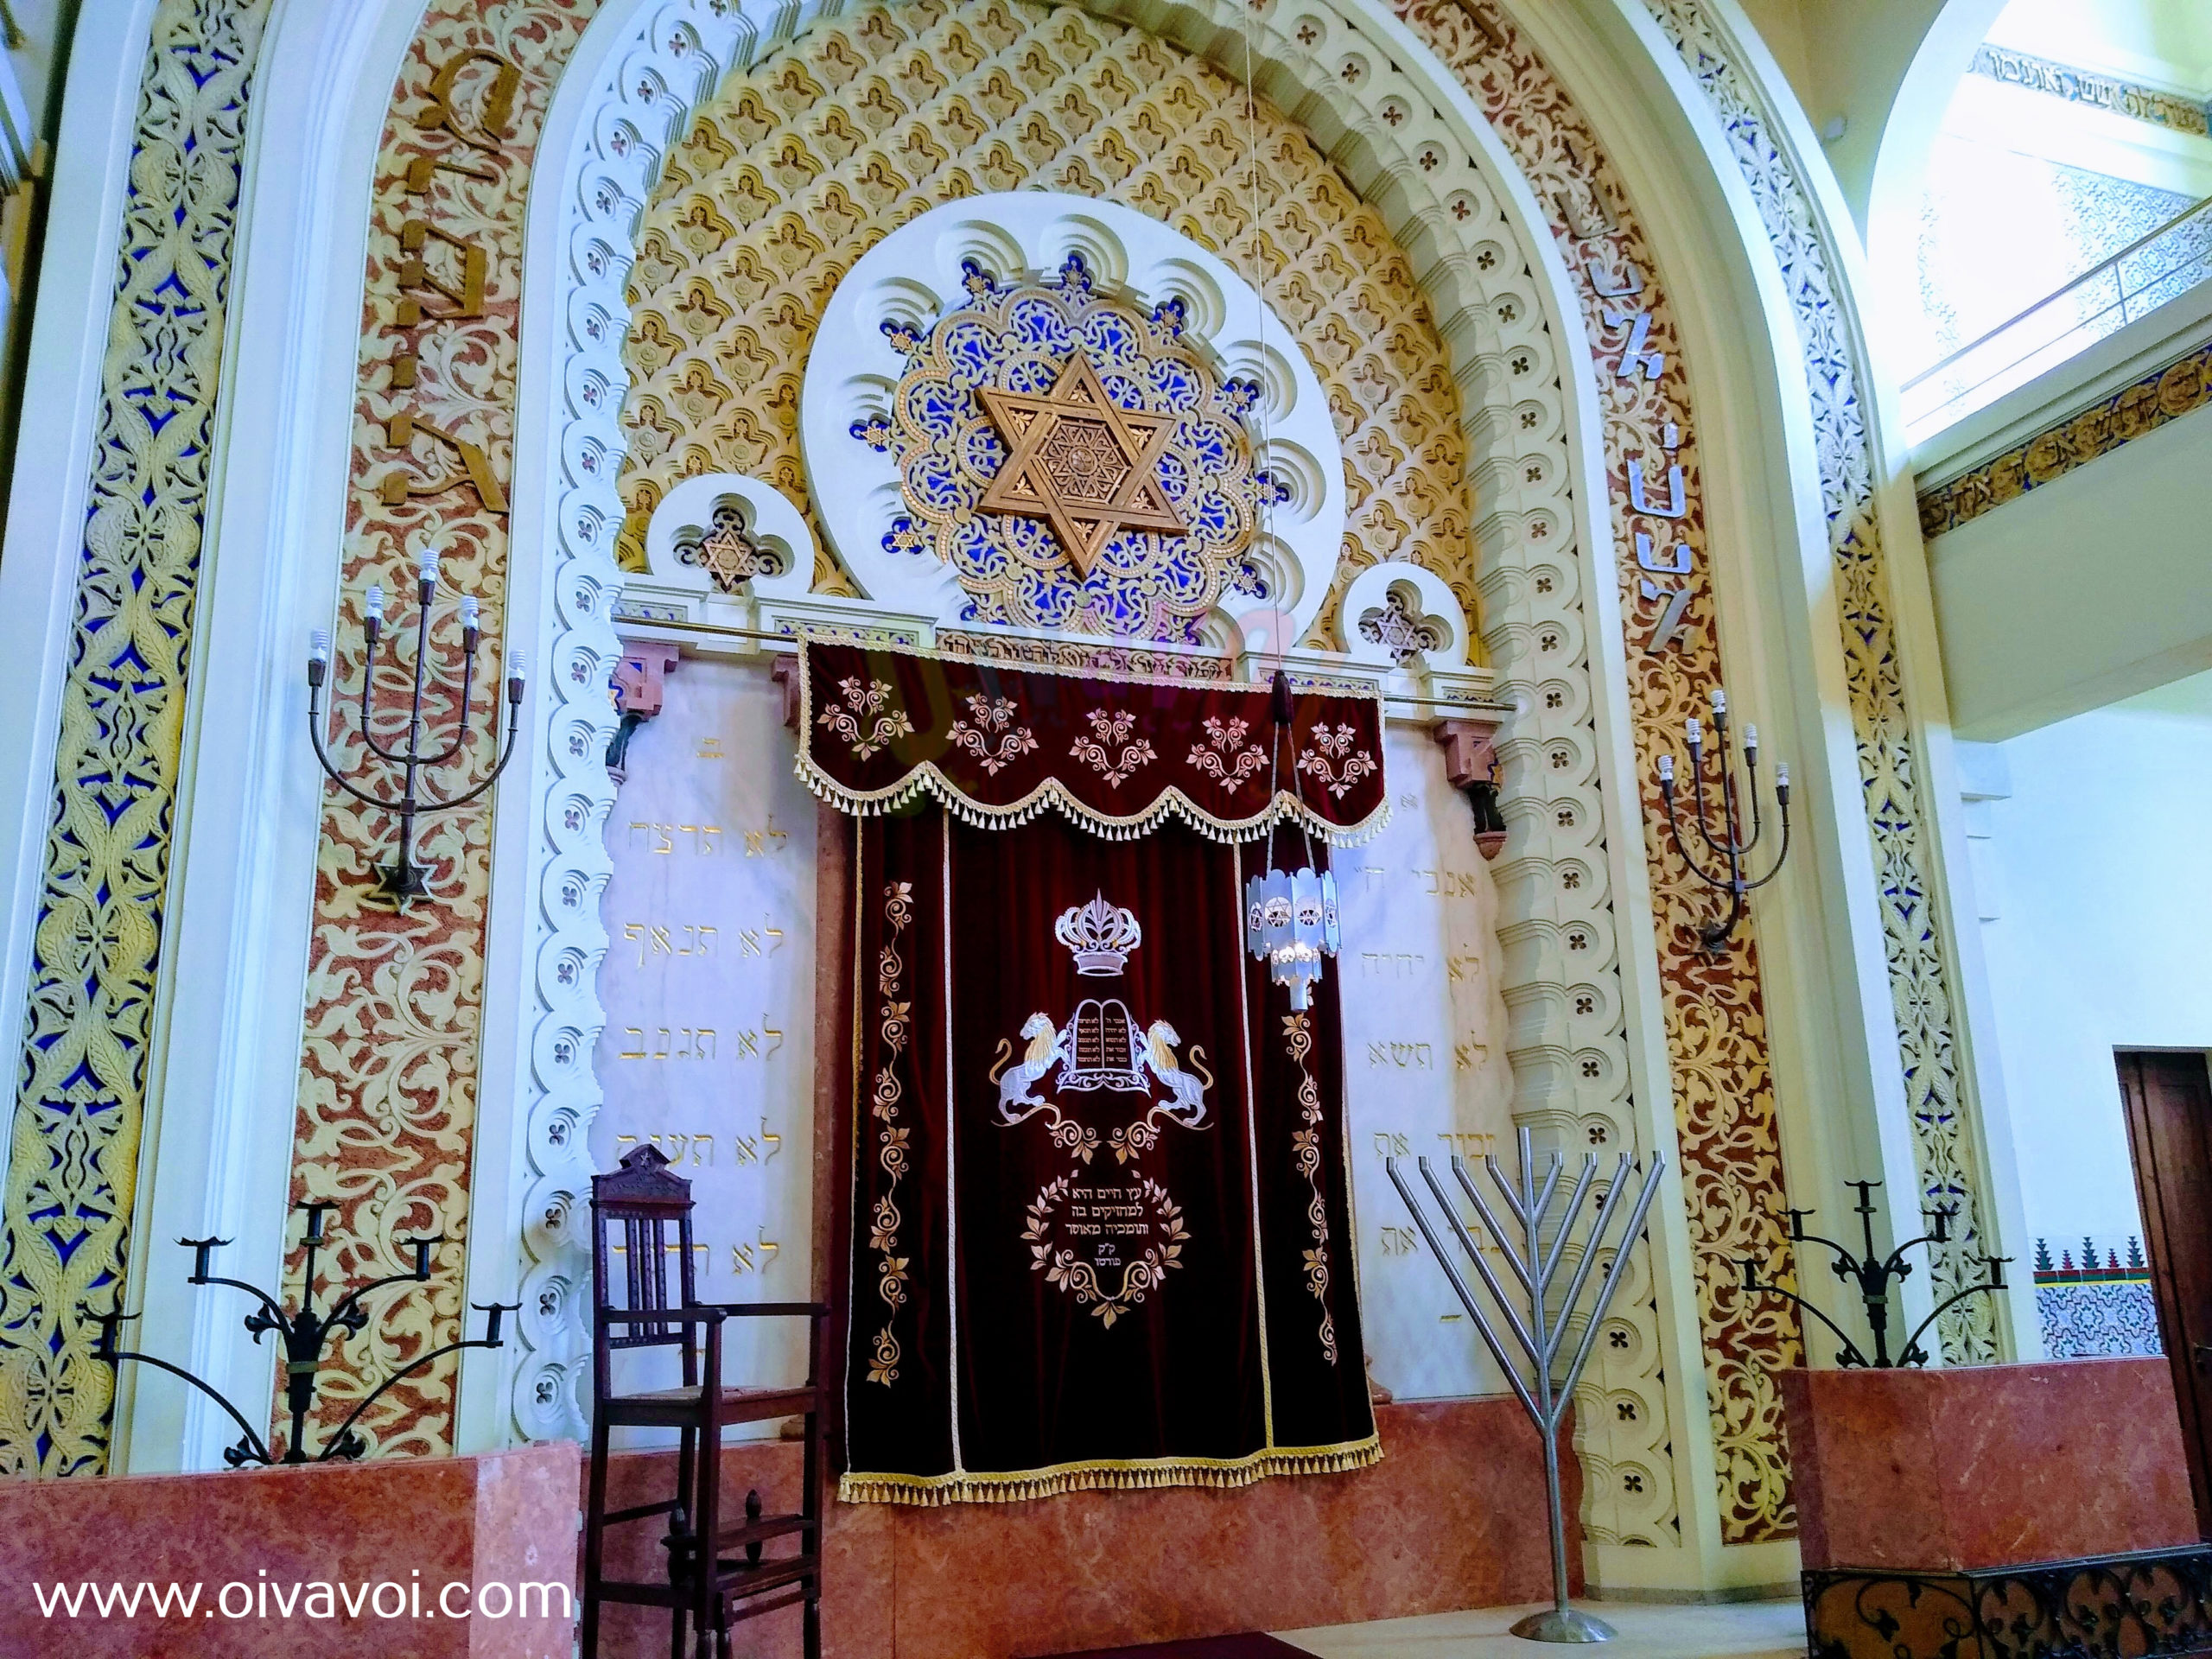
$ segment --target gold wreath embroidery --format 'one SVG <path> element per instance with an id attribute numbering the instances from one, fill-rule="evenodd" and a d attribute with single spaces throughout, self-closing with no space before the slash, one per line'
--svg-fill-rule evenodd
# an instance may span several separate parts
<path id="1" fill-rule="evenodd" d="M 1245 721 L 1234 717 L 1225 722 L 1210 716 L 1202 721 L 1209 743 L 1192 747 L 1187 763 L 1205 775 L 1219 780 L 1226 791 L 1234 794 L 1266 764 L 1265 752 L 1257 745 L 1243 743 L 1249 727 Z"/>
<path id="2" fill-rule="evenodd" d="M 1147 1178 L 1141 1179 L 1141 1190 L 1162 1235 L 1162 1243 L 1147 1248 L 1141 1260 L 1124 1264 L 1120 1290 L 1109 1294 L 1091 1263 L 1079 1260 L 1072 1250 L 1053 1246 L 1049 1237 L 1054 1211 L 1068 1196 L 1071 1178 L 1064 1174 L 1044 1186 L 1027 1209 L 1023 1238 L 1033 1243 L 1033 1271 L 1044 1271 L 1048 1283 L 1074 1294 L 1078 1306 L 1088 1306 L 1108 1330 L 1124 1314 L 1142 1303 L 1172 1268 L 1180 1265 L 1181 1245 L 1191 1236 L 1183 1224 L 1182 1211 L 1161 1185 Z"/>
<path id="3" fill-rule="evenodd" d="M 1101 773 L 1109 787 L 1116 787 L 1158 757 L 1148 740 L 1132 738 L 1136 717 L 1128 712 L 1101 709 L 1090 711 L 1086 717 L 1092 728 L 1092 737 L 1078 737 L 1069 750 L 1071 757 L 1090 765 Z"/>
<path id="4" fill-rule="evenodd" d="M 912 734 L 914 728 L 904 710 L 886 708 L 894 689 L 888 683 L 878 680 L 864 683 L 856 677 L 849 677 L 838 683 L 846 706 L 825 709 L 817 722 L 852 747 L 856 759 L 865 760 L 896 737 Z"/>
<path id="5" fill-rule="evenodd" d="M 1298 1013 L 1284 1017 L 1284 1030 L 1287 1052 L 1300 1072 L 1298 1096 L 1303 1128 L 1293 1133 L 1292 1142 L 1294 1166 L 1309 1184 L 1311 1196 L 1306 1212 L 1315 1246 L 1304 1253 L 1304 1270 L 1308 1290 L 1322 1306 L 1319 1335 L 1325 1357 L 1333 1366 L 1338 1358 L 1337 1343 L 1326 1299 L 1330 1281 L 1327 1216 L 1319 1179 L 1322 1160 L 1320 1126 L 1323 1117 L 1316 1081 L 1305 1064 L 1313 1043 L 1308 1014 Z"/>
<path id="6" fill-rule="evenodd" d="M 870 1114 L 882 1123 L 878 1135 L 879 1163 L 887 1181 L 876 1199 L 871 1218 L 870 1248 L 880 1254 L 878 1294 L 887 1308 L 886 1322 L 874 1338 L 868 1381 L 887 1386 L 896 1380 L 902 1350 L 892 1329 L 898 1310 L 906 1302 L 906 1272 L 910 1258 L 896 1254 L 901 1216 L 894 1195 L 910 1166 L 909 1129 L 896 1122 L 903 1090 L 895 1070 L 911 1033 L 912 1004 L 899 995 L 905 964 L 898 949 L 899 937 L 912 920 L 912 883 L 902 881 L 886 885 L 884 914 L 891 933 L 879 952 L 880 1035 L 887 1055 L 873 1084 Z"/>
<path id="7" fill-rule="evenodd" d="M 1013 700 L 1006 698 L 989 699 L 981 695 L 969 695 L 966 699 L 974 724 L 964 719 L 955 723 L 950 734 L 955 746 L 975 755 L 988 774 L 995 776 L 1014 759 L 1038 747 L 1033 731 L 1026 726 L 1007 729 L 1017 708 Z"/>
<path id="8" fill-rule="evenodd" d="M 1354 728 L 1345 723 L 1332 729 L 1325 725 L 1317 725 L 1312 735 L 1315 747 L 1301 753 L 1297 762 L 1298 770 L 1313 777 L 1335 797 L 1340 798 L 1359 779 L 1377 769 L 1374 757 L 1367 753 L 1350 753 L 1356 734 Z"/>

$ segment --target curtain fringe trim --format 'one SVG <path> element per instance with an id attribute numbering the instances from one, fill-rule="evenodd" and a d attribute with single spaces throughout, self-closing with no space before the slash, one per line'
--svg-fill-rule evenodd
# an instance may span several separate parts
<path id="1" fill-rule="evenodd" d="M 1269 1452 L 1237 1462 L 1221 1464 L 1165 1460 L 1137 1464 L 1084 1465 L 1002 1475 L 968 1473 L 938 1477 L 851 1473 L 840 1477 L 839 1498 L 845 1503 L 940 1507 L 959 1503 L 1009 1503 L 1031 1501 L 1079 1491 L 1138 1491 L 1176 1487 L 1237 1489 L 1274 1476 L 1310 1476 L 1345 1472 L 1376 1465 L 1384 1455 L 1378 1437 L 1344 1446 Z"/>
<path id="2" fill-rule="evenodd" d="M 1252 819 L 1229 822 L 1207 814 L 1172 787 L 1139 814 L 1122 819 L 1099 814 L 1050 782 L 1026 800 L 1001 809 L 976 803 L 926 762 L 892 789 L 872 797 L 854 793 L 831 778 L 802 750 L 794 768 L 798 778 L 821 801 L 850 816 L 866 817 L 898 812 L 926 793 L 938 801 L 950 814 L 976 828 L 1003 830 L 1022 826 L 1052 808 L 1080 827 L 1109 840 L 1135 840 L 1150 834 L 1169 817 L 1179 818 L 1205 837 L 1229 845 L 1258 841 L 1278 825 L 1297 829 L 1332 847 L 1348 849 L 1365 844 L 1381 833 L 1391 818 L 1388 792 L 1380 806 L 1357 825 L 1340 826 L 1320 818 L 1294 797 L 1283 793 Z"/>

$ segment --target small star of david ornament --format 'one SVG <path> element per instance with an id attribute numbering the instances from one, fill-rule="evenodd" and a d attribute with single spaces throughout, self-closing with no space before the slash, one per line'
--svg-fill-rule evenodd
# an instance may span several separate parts
<path id="1" fill-rule="evenodd" d="M 1123 410 L 1113 403 L 1087 359 L 1079 353 L 1071 359 L 1043 397 L 979 386 L 976 391 L 1008 454 L 978 502 L 980 511 L 1046 519 L 1080 576 L 1086 576 L 1108 543 L 1122 530 L 1151 530 L 1181 535 L 1189 529 L 1159 481 L 1159 463 L 1173 435 L 1176 416 Z"/>

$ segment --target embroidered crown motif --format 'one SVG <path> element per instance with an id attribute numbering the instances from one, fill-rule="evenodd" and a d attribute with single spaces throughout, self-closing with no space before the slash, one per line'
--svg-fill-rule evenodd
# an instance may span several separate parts
<path id="1" fill-rule="evenodd" d="M 1128 952 L 1141 944 L 1141 927 L 1130 911 L 1111 905 L 1100 893 L 1086 905 L 1063 912 L 1054 926 L 1054 936 L 1072 952 L 1079 976 L 1113 976 L 1122 973 Z"/>

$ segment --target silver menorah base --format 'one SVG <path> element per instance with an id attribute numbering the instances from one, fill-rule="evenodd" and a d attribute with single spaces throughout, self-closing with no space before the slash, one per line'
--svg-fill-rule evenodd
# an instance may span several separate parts
<path id="1" fill-rule="evenodd" d="M 1613 1640 L 1618 1633 L 1609 1624 L 1569 1606 L 1557 1606 L 1526 1616 L 1510 1627 L 1511 1635 L 1535 1641 L 1572 1643 L 1594 1643 Z"/>
<path id="2" fill-rule="evenodd" d="M 1535 1426 L 1542 1445 L 1555 1605 L 1515 1623 L 1510 1633 L 1536 1642 L 1590 1643 L 1614 1639 L 1612 1627 L 1568 1605 L 1568 1573 L 1557 1439 L 1567 1409 L 1657 1189 L 1664 1164 L 1653 1156 L 1562 1376 L 1554 1369 L 1611 1224 L 1630 1187 L 1630 1160 L 1624 1153 L 1588 1227 L 1563 1294 L 1550 1294 L 1554 1277 L 1567 1260 L 1598 1168 L 1595 1154 L 1586 1155 L 1562 1211 L 1554 1211 L 1566 1164 L 1554 1153 L 1541 1182 L 1537 1179 L 1529 1130 L 1518 1135 L 1518 1183 L 1508 1179 L 1494 1157 L 1483 1161 L 1516 1224 L 1517 1242 L 1494 1212 L 1459 1157 L 1450 1160 L 1457 1182 L 1518 1283 L 1521 1301 L 1510 1299 L 1425 1157 L 1417 1161 L 1421 1174 L 1439 1204 L 1445 1224 L 1474 1267 L 1492 1302 L 1488 1307 L 1475 1297 L 1393 1159 L 1385 1166 L 1427 1245 Z M 1525 1379 L 1498 1326 L 1510 1332 L 1529 1366 Z"/>

